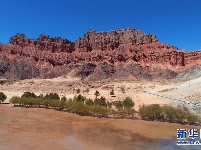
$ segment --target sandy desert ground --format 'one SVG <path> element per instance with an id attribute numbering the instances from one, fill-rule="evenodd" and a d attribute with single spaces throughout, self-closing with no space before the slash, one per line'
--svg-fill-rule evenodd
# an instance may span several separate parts
<path id="1" fill-rule="evenodd" d="M 62 77 L 51 79 L 36 79 L 24 80 L 16 82 L 1 86 L 0 90 L 6 94 L 8 98 L 5 102 L 9 102 L 9 99 L 13 96 L 21 96 L 24 92 L 28 91 L 36 93 L 37 95 L 41 94 L 45 94 L 53 92 L 59 93 L 60 97 L 65 96 L 69 99 L 74 97 L 76 93 L 76 89 L 81 88 L 81 94 L 83 94 L 82 91 L 89 88 L 90 92 L 88 93 L 84 93 L 85 97 L 95 99 L 94 93 L 96 89 L 100 92 L 100 96 L 104 96 L 108 101 L 123 100 L 128 96 L 132 98 L 135 103 L 135 109 L 138 110 L 141 105 L 145 104 L 145 105 L 158 103 L 159 104 L 183 105 L 183 104 L 172 100 L 154 95 L 148 94 L 144 92 L 148 92 L 168 97 L 175 98 L 187 101 L 196 102 L 200 103 L 201 95 L 199 94 L 201 89 L 201 77 L 190 81 L 182 82 L 183 83 L 166 82 L 166 83 L 158 81 L 131 81 L 127 80 L 117 81 L 108 80 L 96 82 L 79 80 L 79 78 L 73 78 L 69 77 Z M 111 97 L 110 92 L 114 88 L 115 97 Z M 123 87 L 126 92 L 122 94 Z M 185 104 L 185 106 L 191 107 L 189 106 Z"/>
<path id="2" fill-rule="evenodd" d="M 139 120 L 137 114 L 135 120 L 127 119 L 110 119 L 76 115 L 71 113 L 56 111 L 51 109 L 37 108 L 28 108 L 14 107 L 10 104 L 0 104 L 0 122 L 1 126 L 0 131 L 0 149 L 5 150 L 25 150 L 30 149 L 37 150 L 41 149 L 42 150 L 46 149 L 53 150 L 57 149 L 80 150 L 108 150 L 112 149 L 117 150 L 128 149 L 159 149 L 168 145 L 163 141 L 158 145 L 159 140 L 165 140 L 172 139 L 169 143 L 168 147 L 177 148 L 175 143 L 176 139 L 176 129 L 183 128 L 189 129 L 192 128 L 201 128 L 199 127 L 163 122 L 155 122 Z M 90 93 L 84 93 L 84 95 L 89 98 L 95 98 L 94 93 L 96 89 L 100 92 L 100 96 L 104 96 L 108 101 L 122 100 L 127 97 L 130 96 L 135 103 L 134 107 L 137 111 L 142 104 L 164 104 L 179 105 L 179 103 L 168 99 L 145 93 L 143 92 L 149 92 L 175 98 L 185 99 L 189 100 L 187 96 L 195 95 L 201 88 L 199 82 L 201 79 L 193 80 L 190 87 L 188 82 L 180 83 L 162 83 L 155 81 L 150 82 L 144 81 L 111 81 L 107 80 L 98 82 L 82 81 L 78 79 L 68 78 L 57 78 L 55 79 L 35 79 L 19 81 L 11 84 L 2 85 L 0 91 L 4 92 L 8 97 L 5 102 L 9 102 L 9 99 L 13 96 L 21 96 L 26 91 L 30 91 L 36 93 L 37 95 L 55 92 L 61 96 L 65 96 L 68 98 L 73 98 L 76 93 L 74 89 L 80 88 L 82 91 L 89 87 Z M 112 98 L 109 93 L 113 88 L 116 96 Z M 121 88 L 124 88 L 126 92 L 122 93 Z"/>
<path id="3" fill-rule="evenodd" d="M 13 96 L 21 96 L 24 92 L 28 91 L 36 93 L 37 95 L 42 94 L 46 95 L 45 94 L 53 92 L 59 93 L 60 97 L 65 96 L 68 98 L 72 98 L 74 97 L 76 93 L 75 89 L 80 88 L 81 90 L 81 94 L 83 94 L 82 91 L 88 88 L 89 88 L 90 92 L 88 93 L 84 93 L 85 97 L 94 99 L 95 98 L 94 93 L 97 89 L 100 93 L 100 96 L 105 96 L 108 101 L 123 100 L 127 97 L 131 97 L 135 103 L 135 109 L 138 110 L 140 105 L 145 104 L 159 103 L 160 104 L 169 104 L 173 102 L 170 100 L 142 93 L 142 92 L 147 91 L 157 93 L 161 90 L 169 87 L 167 85 L 165 86 L 157 82 L 149 82 L 151 83 L 144 81 L 145 82 L 133 81 L 117 81 L 119 82 L 104 81 L 96 82 L 82 81 L 76 78 L 56 78 L 54 79 L 37 79 L 25 80 L 17 82 L 7 85 L 3 85 L 0 90 L 6 94 L 8 98 L 5 102 L 9 102 L 9 99 Z M 110 92 L 113 88 L 114 89 L 115 97 L 111 97 Z M 124 94 L 120 89 L 124 88 L 126 92 Z"/>

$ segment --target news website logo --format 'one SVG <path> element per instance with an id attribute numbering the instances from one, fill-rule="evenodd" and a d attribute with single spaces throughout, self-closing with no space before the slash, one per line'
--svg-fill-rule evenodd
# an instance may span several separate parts
<path id="1" fill-rule="evenodd" d="M 184 129 L 177 129 L 177 136 L 178 142 L 177 140 L 177 145 L 201 145 L 201 141 L 197 139 L 199 139 L 201 139 L 201 134 L 200 135 L 200 138 L 199 137 L 198 129 L 188 129 L 190 130 Z M 201 133 L 201 129 L 200 128 L 200 132 Z M 191 140 L 188 140 L 189 139 Z"/>

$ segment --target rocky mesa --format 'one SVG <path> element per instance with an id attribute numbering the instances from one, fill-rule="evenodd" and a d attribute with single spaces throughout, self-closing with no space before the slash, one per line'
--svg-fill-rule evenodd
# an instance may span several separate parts
<path id="1" fill-rule="evenodd" d="M 0 43 L 0 75 L 1 79 L 18 80 L 33 78 L 55 78 L 67 74 L 87 80 L 97 80 L 109 78 L 126 78 L 131 77 L 137 79 L 154 79 L 159 78 L 172 79 L 180 72 L 200 62 L 201 62 L 201 51 L 189 51 L 179 50 L 175 47 L 158 41 L 155 35 L 149 34 L 151 33 L 145 34 L 142 30 L 132 29 L 133 28 L 125 29 L 119 28 L 118 30 L 104 31 L 97 32 L 91 29 L 86 32 L 83 37 L 79 38 L 73 42 L 69 40 L 58 37 L 53 38 L 46 35 L 42 34 L 36 39 L 30 39 L 21 33 L 17 33 L 15 36 L 11 37 L 9 43 Z"/>

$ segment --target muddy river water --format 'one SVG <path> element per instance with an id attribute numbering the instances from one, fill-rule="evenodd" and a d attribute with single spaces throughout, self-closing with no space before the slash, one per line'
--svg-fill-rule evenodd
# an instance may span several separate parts
<path id="1" fill-rule="evenodd" d="M 201 149 L 201 146 L 176 146 L 176 134 L 178 128 L 190 129 L 194 126 L 176 124 L 164 122 L 153 122 L 140 120 L 120 119 L 111 119 L 82 116 L 66 112 L 49 109 L 39 108 L 29 108 L 13 107 L 7 104 L 8 105 L 0 105 L 0 150 L 25 150 L 29 149 L 38 150 L 56 150 L 54 149 L 61 150 L 152 150 L 159 149 L 157 150 L 166 149 Z"/>

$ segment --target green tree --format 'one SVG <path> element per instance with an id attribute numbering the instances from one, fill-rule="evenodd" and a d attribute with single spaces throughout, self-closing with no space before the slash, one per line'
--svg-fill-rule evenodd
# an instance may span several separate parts
<path id="1" fill-rule="evenodd" d="M 95 90 L 97 91 L 93 94 L 96 96 L 96 100 L 99 95 L 100 95 L 99 91 Z"/>
<path id="2" fill-rule="evenodd" d="M 37 97 L 35 93 L 31 92 L 24 92 L 24 93 L 21 97 L 27 98 L 28 97 L 36 98 Z"/>
<path id="3" fill-rule="evenodd" d="M 89 93 L 89 89 L 88 88 L 85 90 L 83 90 L 83 96 L 84 94 L 85 93 Z"/>
<path id="4" fill-rule="evenodd" d="M 149 112 L 152 120 L 160 119 L 161 113 L 161 108 L 159 104 L 153 104 L 149 105 L 148 109 L 149 107 Z"/>
<path id="5" fill-rule="evenodd" d="M 159 119 L 161 118 L 162 110 L 159 104 L 153 104 L 146 106 L 142 107 L 138 110 L 138 114 L 140 115 L 142 119 L 148 120 L 152 120 Z"/>
<path id="6" fill-rule="evenodd" d="M 106 108 L 99 105 L 94 105 L 93 108 L 93 110 L 92 110 L 95 114 L 96 115 L 99 117 L 107 117 L 107 114 L 108 110 Z"/>
<path id="7" fill-rule="evenodd" d="M 32 102 L 33 98 L 34 97 L 23 97 L 25 96 L 21 97 L 21 101 L 20 101 L 22 105 L 23 106 L 27 107 L 31 107 L 33 104 L 33 100 Z"/>
<path id="8" fill-rule="evenodd" d="M 0 92 L 0 103 L 5 101 L 7 98 L 7 96 L 2 92 Z"/>
<path id="9" fill-rule="evenodd" d="M 186 114 L 187 113 L 181 110 L 182 109 L 177 109 L 176 112 L 175 117 L 178 122 L 181 123 L 184 121 Z"/>
<path id="10" fill-rule="evenodd" d="M 112 102 L 107 101 L 107 109 L 110 108 L 111 110 L 112 106 Z"/>
<path id="11" fill-rule="evenodd" d="M 70 98 L 69 97 L 68 102 L 73 102 L 72 98 Z"/>
<path id="12" fill-rule="evenodd" d="M 47 99 L 51 100 L 49 99 L 56 100 L 60 100 L 60 98 L 58 94 L 56 93 L 48 93 L 50 94 L 45 94 L 47 95 L 43 98 Z"/>
<path id="13" fill-rule="evenodd" d="M 110 95 L 114 95 L 114 90 L 112 88 L 112 92 L 111 90 Z"/>
<path id="14" fill-rule="evenodd" d="M 61 100 L 66 101 L 67 101 L 67 99 L 64 95 L 61 99 Z"/>
<path id="15" fill-rule="evenodd" d="M 20 97 L 18 96 L 12 96 L 14 97 L 10 97 L 12 98 L 8 101 L 12 104 L 14 104 L 14 107 L 17 103 L 18 105 L 20 101 Z"/>
<path id="16" fill-rule="evenodd" d="M 40 108 L 43 104 L 44 98 L 39 97 L 34 99 L 35 101 L 35 105 L 36 105 Z"/>
<path id="17" fill-rule="evenodd" d="M 140 107 L 139 111 L 138 109 L 138 114 L 141 118 L 142 119 L 144 120 L 146 116 L 146 112 L 145 108 L 146 110 L 145 105 L 144 107 Z"/>
<path id="18" fill-rule="evenodd" d="M 46 107 L 47 109 L 50 104 L 50 100 L 46 99 L 43 101 L 43 105 L 47 106 Z"/>
<path id="19" fill-rule="evenodd" d="M 135 104 L 130 97 L 125 97 L 127 98 L 123 101 L 123 105 L 125 109 L 130 109 L 132 106 L 133 108 Z"/>
<path id="20" fill-rule="evenodd" d="M 61 110 L 63 110 L 66 104 L 66 101 L 64 100 L 60 100 L 62 101 L 58 101 L 58 103 L 57 108 Z"/>
<path id="21" fill-rule="evenodd" d="M 175 120 L 176 114 L 176 109 L 174 107 L 165 105 L 165 106 L 162 107 L 162 108 L 164 112 L 165 118 L 171 122 L 173 122 Z"/>
<path id="22" fill-rule="evenodd" d="M 44 98 L 43 94 L 41 94 L 37 97 L 40 98 Z"/>
<path id="23" fill-rule="evenodd" d="M 87 99 L 85 102 L 86 105 L 92 106 L 93 104 L 93 100 L 91 99 Z"/>
<path id="24" fill-rule="evenodd" d="M 130 119 L 130 115 L 132 115 L 131 119 L 132 117 L 133 119 L 134 114 L 138 112 L 133 109 L 128 109 L 126 110 Z"/>
<path id="25" fill-rule="evenodd" d="M 190 112 L 187 112 L 186 114 L 186 118 L 190 125 L 197 122 L 200 122 L 200 120 L 198 116 Z"/>
<path id="26" fill-rule="evenodd" d="M 87 93 L 89 93 L 89 88 L 88 88 L 84 91 Z"/>
<path id="27" fill-rule="evenodd" d="M 106 98 L 101 96 L 101 98 L 97 98 L 94 100 L 94 104 L 97 105 L 107 107 Z"/>
<path id="28" fill-rule="evenodd" d="M 74 96 L 73 101 L 76 102 L 80 102 L 85 103 L 83 102 L 87 99 L 85 97 L 80 94 L 76 96 Z"/>
<path id="29" fill-rule="evenodd" d="M 50 107 L 55 108 L 59 108 L 59 102 L 61 101 L 55 100 L 51 100 L 49 104 Z"/>
<path id="30" fill-rule="evenodd" d="M 78 88 L 77 90 L 76 90 L 77 95 L 78 94 L 82 91 Z"/>
<path id="31" fill-rule="evenodd" d="M 123 109 L 123 102 L 119 100 L 120 101 L 114 101 L 113 104 L 116 108 L 117 109 Z"/>

